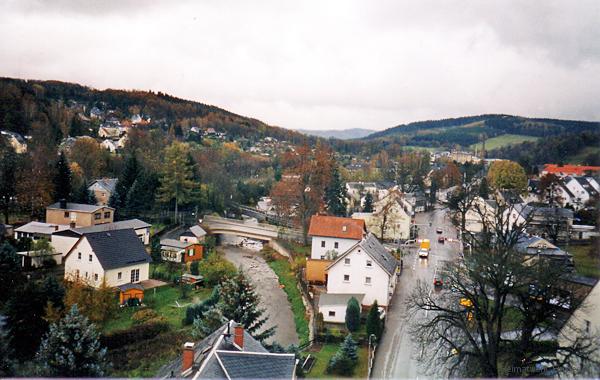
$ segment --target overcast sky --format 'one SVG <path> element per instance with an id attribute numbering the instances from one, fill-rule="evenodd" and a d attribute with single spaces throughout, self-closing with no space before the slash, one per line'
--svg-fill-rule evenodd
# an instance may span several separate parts
<path id="1" fill-rule="evenodd" d="M 98 88 L 150 89 L 214 105 L 285 128 L 324 129 L 362 128 L 383 129 L 405 122 L 486 113 L 499 113 L 600 121 L 600 1 L 455 1 L 264 1 L 66 1 L 7 0 L 0 3 L 0 76 L 76 82 Z"/>

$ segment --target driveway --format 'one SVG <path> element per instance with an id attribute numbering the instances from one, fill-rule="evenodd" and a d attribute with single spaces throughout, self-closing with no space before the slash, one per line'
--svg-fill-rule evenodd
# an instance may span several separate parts
<path id="1" fill-rule="evenodd" d="M 237 267 L 241 267 L 244 272 L 251 282 L 255 287 L 257 292 L 260 296 L 260 306 L 266 310 L 264 315 L 268 316 L 268 320 L 265 325 L 266 328 L 273 326 L 277 326 L 274 336 L 267 341 L 268 344 L 274 341 L 282 345 L 284 348 L 292 344 L 299 345 L 299 340 L 295 328 L 293 314 L 286 293 L 280 288 L 278 278 L 262 257 L 258 256 L 255 251 L 233 246 L 221 246 L 226 258 Z"/>

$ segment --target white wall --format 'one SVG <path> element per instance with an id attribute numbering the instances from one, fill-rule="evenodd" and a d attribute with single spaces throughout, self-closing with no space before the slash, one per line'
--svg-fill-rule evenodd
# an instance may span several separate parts
<path id="1" fill-rule="evenodd" d="M 86 281 L 92 286 L 99 287 L 102 283 L 104 276 L 106 276 L 106 281 L 107 285 L 112 287 L 130 283 L 131 270 L 136 269 L 140 269 L 139 277 L 139 281 L 143 281 L 149 279 L 149 263 L 138 264 L 109 270 L 105 272 L 96 256 L 93 252 L 87 240 L 84 237 L 80 242 L 66 259 L 65 264 L 65 278 L 70 279 L 75 278 L 78 269 L 80 278 Z M 92 262 L 88 261 L 90 253 L 92 256 Z M 80 260 L 77 255 L 80 251 L 82 254 Z M 98 281 L 95 280 L 94 274 L 98 274 Z M 118 272 L 121 272 L 121 279 L 118 278 Z"/>
<path id="2" fill-rule="evenodd" d="M 345 264 L 344 258 L 339 261 L 332 267 L 328 270 L 327 293 L 358 294 L 365 294 L 362 304 L 369 307 L 376 299 L 380 306 L 388 306 L 390 297 L 389 293 L 393 294 L 395 287 L 395 275 L 390 277 L 378 264 L 378 263 L 367 254 L 359 247 L 355 247 L 345 258 L 350 258 L 350 264 Z M 371 277 L 371 284 L 365 284 L 365 277 Z M 372 266 L 370 267 L 366 266 L 367 260 L 371 260 Z M 344 275 L 349 275 L 349 281 L 344 281 Z"/>
<path id="3" fill-rule="evenodd" d="M 339 238 L 324 237 L 316 236 L 312 236 L 311 259 L 322 259 L 321 255 L 322 256 L 326 256 L 326 252 L 333 250 L 340 254 L 345 252 L 354 245 L 360 241 L 358 240 Z M 322 242 L 325 241 L 325 247 L 322 247 Z M 336 241 L 338 244 L 338 248 L 335 248 Z"/>
<path id="4" fill-rule="evenodd" d="M 57 253 L 61 253 L 64 257 L 71 249 L 76 243 L 79 239 L 79 237 L 62 236 L 56 235 L 51 235 L 51 245 Z"/>
<path id="5" fill-rule="evenodd" d="M 345 319 L 346 309 L 347 305 L 324 305 L 319 307 L 319 312 L 321 312 L 323 316 L 323 320 L 326 322 L 335 323 L 345 323 Z M 329 311 L 335 312 L 335 316 L 329 316 Z"/>
<path id="6" fill-rule="evenodd" d="M 148 227 L 144 228 L 140 228 L 135 230 L 137 236 L 140 238 L 144 245 L 148 245 L 150 242 L 150 228 Z"/>

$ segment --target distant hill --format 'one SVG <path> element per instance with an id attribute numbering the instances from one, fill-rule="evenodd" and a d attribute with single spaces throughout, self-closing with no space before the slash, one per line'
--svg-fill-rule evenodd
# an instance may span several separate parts
<path id="1" fill-rule="evenodd" d="M 580 133 L 584 131 L 596 131 L 600 129 L 600 123 L 595 122 L 564 120 L 540 118 L 529 118 L 517 116 L 497 114 L 489 114 L 437 120 L 423 121 L 405 124 L 374 133 L 361 139 L 366 142 L 377 140 L 404 145 L 428 147 L 441 147 L 450 148 L 458 145 L 465 148 L 481 142 L 483 138 L 493 140 L 493 148 L 501 147 L 497 144 L 505 141 L 507 146 L 520 143 L 518 136 L 524 136 L 523 141 L 531 140 L 569 133 Z"/>
<path id="2" fill-rule="evenodd" d="M 307 135 L 321 137 L 325 138 L 346 139 L 353 139 L 362 138 L 367 136 L 377 131 L 374 130 L 359 128 L 351 128 L 353 129 L 333 130 L 297 130 L 297 131 Z"/>
<path id="3" fill-rule="evenodd" d="M 30 131 L 31 124 L 37 120 L 48 120 L 54 136 L 59 140 L 73 133 L 73 129 L 82 129 L 72 124 L 79 123 L 81 118 L 73 117 L 76 113 L 90 118 L 90 110 L 95 107 L 108 114 L 120 119 L 129 118 L 137 114 L 152 121 L 148 128 L 160 128 L 166 131 L 173 130 L 176 135 L 194 126 L 204 129 L 211 128 L 227 134 L 228 138 L 255 140 L 268 137 L 299 143 L 308 139 L 305 135 L 295 131 L 268 125 L 260 120 L 239 115 L 215 106 L 178 98 L 161 92 L 111 89 L 99 90 L 77 84 L 55 81 L 26 80 L 9 78 L 0 78 L 0 129 L 27 135 Z"/>

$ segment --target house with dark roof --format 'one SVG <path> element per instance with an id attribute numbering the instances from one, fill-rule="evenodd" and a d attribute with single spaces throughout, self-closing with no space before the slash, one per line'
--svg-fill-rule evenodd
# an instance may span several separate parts
<path id="1" fill-rule="evenodd" d="M 130 283 L 134 284 L 149 279 L 149 264 L 152 260 L 133 229 L 122 229 L 114 230 L 83 233 L 65 256 L 63 261 L 65 265 L 65 279 L 70 280 L 79 279 L 94 287 L 99 287 L 105 279 L 107 286 L 116 287 Z"/>
<path id="2" fill-rule="evenodd" d="M 144 245 L 148 245 L 150 237 L 150 229 L 151 225 L 139 219 L 132 219 L 115 222 L 96 225 L 87 227 L 73 228 L 69 228 L 69 226 L 60 226 L 64 227 L 52 233 L 50 240 L 55 251 L 62 254 L 63 256 L 67 254 L 83 234 L 87 233 L 118 230 L 129 229 L 133 229 L 140 240 Z"/>
<path id="3" fill-rule="evenodd" d="M 550 260 L 566 267 L 574 267 L 573 259 L 571 254 L 552 244 L 545 239 L 537 236 L 529 236 L 525 235 L 520 237 L 515 246 L 515 250 L 519 253 L 522 254 L 526 262 L 534 261 L 542 259 L 545 260 Z"/>
<path id="4" fill-rule="evenodd" d="M 205 241 L 206 232 L 203 228 L 198 225 L 194 225 L 184 232 L 178 237 L 181 242 L 192 243 L 201 243 Z"/>
<path id="5" fill-rule="evenodd" d="M 62 200 L 46 207 L 46 222 L 51 224 L 72 225 L 72 227 L 84 227 L 113 222 L 114 214 L 114 208 L 102 205 L 92 205 L 67 202 Z"/>
<path id="6" fill-rule="evenodd" d="M 326 268 L 327 274 L 327 294 L 364 294 L 361 305 L 369 307 L 376 299 L 380 307 L 388 307 L 395 289 L 399 267 L 399 262 L 379 241 L 373 234 L 369 233 L 367 236 L 340 255 Z"/>
<path id="7" fill-rule="evenodd" d="M 94 193 L 98 205 L 108 205 L 110 198 L 115 191 L 116 185 L 119 179 L 113 178 L 103 178 L 94 181 L 88 188 L 88 190 Z"/>
<path id="8" fill-rule="evenodd" d="M 529 203 L 531 204 L 517 204 L 505 210 L 503 218 L 507 221 L 507 225 L 510 230 L 518 226 L 525 226 L 526 231 L 531 234 L 546 237 L 549 230 L 557 230 L 560 239 L 564 239 L 572 228 L 574 215 L 573 210 L 559 207 L 552 207 L 542 204 Z"/>
<path id="9" fill-rule="evenodd" d="M 233 321 L 229 321 L 200 342 L 185 342 L 182 355 L 161 368 L 155 377 L 160 378 L 229 379 L 294 379 L 297 362 L 294 354 L 282 353 L 270 353 L 240 325 Z"/>

